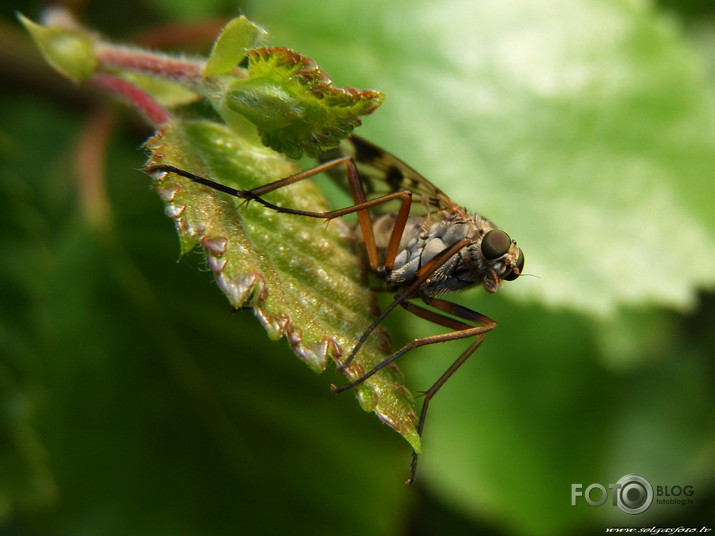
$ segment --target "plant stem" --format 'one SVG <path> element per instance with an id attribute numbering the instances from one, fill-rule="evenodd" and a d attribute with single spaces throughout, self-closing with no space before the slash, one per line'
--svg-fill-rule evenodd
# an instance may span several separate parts
<path id="1" fill-rule="evenodd" d="M 150 95 L 134 84 L 116 76 L 108 74 L 99 73 L 92 76 L 89 81 L 90 85 L 101 90 L 106 91 L 119 97 L 126 101 L 142 114 L 147 122 L 155 127 L 158 127 L 168 122 L 172 117 L 170 113 L 165 109 Z"/>
<path id="2" fill-rule="evenodd" d="M 193 83 L 202 78 L 204 62 L 184 59 L 178 59 L 129 47 L 118 46 L 106 43 L 97 43 L 95 50 L 96 59 L 102 67 L 109 68 L 130 70 L 176 80 Z"/>

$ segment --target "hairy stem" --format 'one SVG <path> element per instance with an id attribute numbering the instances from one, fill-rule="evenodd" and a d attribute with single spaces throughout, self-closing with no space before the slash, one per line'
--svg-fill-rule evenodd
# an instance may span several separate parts
<path id="1" fill-rule="evenodd" d="M 134 71 L 190 83 L 195 83 L 202 78 L 203 61 L 189 60 L 182 58 L 175 58 L 160 54 L 152 53 L 130 47 L 118 46 L 107 43 L 98 43 L 95 49 L 96 59 L 100 66 L 111 69 L 121 69 Z"/>

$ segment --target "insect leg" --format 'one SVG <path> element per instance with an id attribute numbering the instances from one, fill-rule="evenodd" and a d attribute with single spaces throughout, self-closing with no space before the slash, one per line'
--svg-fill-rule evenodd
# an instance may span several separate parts
<path id="1" fill-rule="evenodd" d="M 249 199 L 245 191 L 233 188 L 219 183 L 210 179 L 194 174 L 183 169 L 168 165 L 156 165 L 154 166 L 150 166 L 145 169 L 145 172 L 150 175 L 154 175 L 160 173 L 172 173 L 188 179 L 192 181 L 222 192 L 232 196 L 244 199 Z"/>
<path id="2" fill-rule="evenodd" d="M 407 301 L 395 301 L 410 312 L 433 323 L 447 327 L 453 330 L 447 333 L 418 338 L 406 344 L 399 350 L 381 362 L 357 379 L 343 386 L 332 390 L 337 393 L 351 389 L 361 384 L 370 377 L 409 351 L 422 346 L 471 337 L 477 337 L 480 341 L 484 334 L 496 327 L 496 322 L 485 316 L 472 310 L 445 300 L 435 299 L 429 299 L 428 304 L 477 325 L 473 325 L 427 309 Z"/>
<path id="3" fill-rule="evenodd" d="M 338 369 L 340 371 L 344 371 L 354 359 L 362 346 L 366 341 L 374 330 L 395 307 L 407 299 L 441 266 L 455 254 L 470 243 L 470 239 L 464 238 L 439 253 L 418 270 L 415 280 L 405 289 L 396 295 L 392 303 L 388 306 L 362 335 L 348 357 Z M 397 224 L 393 230 L 394 236 Z M 405 228 L 400 229 L 400 235 Z"/>
<path id="4" fill-rule="evenodd" d="M 463 363 L 474 353 L 484 340 L 484 334 L 496 327 L 496 322 L 485 316 L 472 310 L 445 300 L 434 299 L 429 302 L 429 305 L 453 315 L 477 324 L 481 324 L 485 329 L 480 333 L 476 334 L 476 339 L 449 367 L 428 390 L 423 392 L 424 399 L 419 418 L 417 429 L 419 436 L 422 437 L 426 417 L 430 402 L 437 392 Z M 408 303 L 408 310 L 421 317 L 434 322 L 436 321 L 436 317 L 449 318 L 416 305 Z M 413 452 L 409 477 L 405 483 L 409 484 L 414 481 L 419 457 L 418 453 Z"/>
<path id="5" fill-rule="evenodd" d="M 368 209 L 395 199 L 401 199 L 401 204 L 396 222 L 392 232 L 387 252 L 387 260 L 390 267 L 393 265 L 401 237 L 405 227 L 411 204 L 411 192 L 404 190 L 396 191 L 368 201 L 366 197 L 361 177 L 352 158 L 346 156 L 325 162 L 309 169 L 250 190 L 235 189 L 212 180 L 169 165 L 159 165 L 147 167 L 146 172 L 152 174 L 163 172 L 173 173 L 195 182 L 248 201 L 255 201 L 270 209 L 283 213 L 330 220 L 352 213 L 357 213 L 371 268 L 376 271 L 380 266 L 372 223 Z M 264 200 L 261 196 L 278 189 L 315 176 L 345 163 L 348 181 L 355 204 L 349 207 L 325 212 L 317 212 L 281 207 Z"/>
<path id="6" fill-rule="evenodd" d="M 452 316 L 448 316 L 405 301 L 399 302 L 405 309 L 419 317 L 441 326 L 448 327 L 454 331 L 443 334 L 415 339 L 401 348 L 391 356 L 377 365 L 358 379 L 340 388 L 336 388 L 333 392 L 340 392 L 358 386 L 368 378 L 406 353 L 417 347 L 454 340 L 472 337 L 476 339 L 450 366 L 428 390 L 423 392 L 424 399 L 419 418 L 417 428 L 418 434 L 422 436 L 427 413 L 431 399 L 444 384 L 454 373 L 474 352 L 484 340 L 484 335 L 496 327 L 496 322 L 484 315 L 463 306 L 441 299 L 429 299 L 425 301 L 431 306 Z M 414 481 L 419 455 L 415 452 L 412 457 L 410 475 L 406 482 L 408 484 Z"/>
<path id="7" fill-rule="evenodd" d="M 389 241 L 384 266 L 388 269 L 392 268 L 406 224 L 411 205 L 412 193 L 406 190 L 399 190 L 371 200 L 367 201 L 361 178 L 354 162 L 351 157 L 342 157 L 322 163 L 313 168 L 250 190 L 241 190 L 229 187 L 173 166 L 165 165 L 150 166 L 146 171 L 151 174 L 162 172 L 174 173 L 192 181 L 245 200 L 254 200 L 267 207 L 278 212 L 324 219 L 331 219 L 357 212 L 371 268 L 376 271 L 380 266 L 372 223 L 368 209 L 395 199 L 400 199 L 401 203 Z M 261 196 L 275 190 L 311 177 L 345 163 L 348 180 L 355 204 L 346 208 L 325 212 L 313 212 L 281 207 L 264 200 Z M 408 296 L 415 290 L 440 266 L 454 254 L 467 244 L 468 240 L 464 239 L 436 256 L 422 267 L 413 283 L 400 296 Z M 347 359 L 337 370 L 343 371 L 352 361 L 369 336 L 389 312 L 397 306 L 400 298 L 384 311 L 363 334 Z"/>

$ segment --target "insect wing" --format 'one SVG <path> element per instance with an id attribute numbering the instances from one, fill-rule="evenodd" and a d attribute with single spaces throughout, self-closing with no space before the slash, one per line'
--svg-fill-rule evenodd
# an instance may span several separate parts
<path id="1" fill-rule="evenodd" d="M 324 162 L 344 156 L 350 156 L 357 166 L 368 200 L 401 190 L 407 190 L 413 192 L 413 214 L 423 212 L 447 209 L 455 205 L 447 195 L 416 171 L 393 155 L 369 142 L 357 136 L 351 136 L 341 142 L 339 146 L 320 155 L 319 160 Z M 328 173 L 343 187 L 347 187 L 344 170 L 335 169 Z"/>

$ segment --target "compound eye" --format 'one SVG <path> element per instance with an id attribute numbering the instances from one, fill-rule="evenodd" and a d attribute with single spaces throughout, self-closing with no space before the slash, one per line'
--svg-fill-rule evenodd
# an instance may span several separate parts
<path id="1" fill-rule="evenodd" d="M 512 270 L 504 279 L 508 281 L 512 281 L 516 279 L 523 271 L 525 260 L 524 255 L 521 249 L 519 249 L 519 253 L 517 261 L 514 268 Z"/>
<path id="2" fill-rule="evenodd" d="M 493 260 L 498 258 L 507 253 L 511 245 L 511 239 L 504 231 L 498 230 L 493 230 L 486 233 L 481 244 L 481 251 L 485 258 L 489 260 Z"/>

